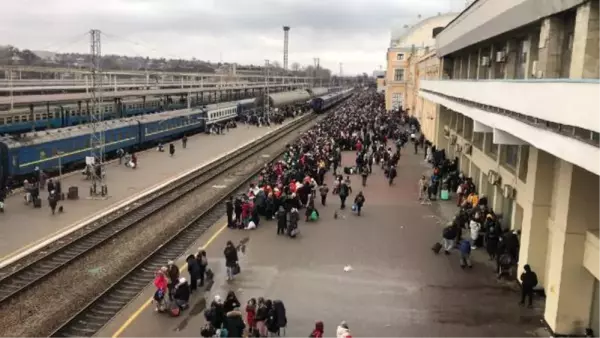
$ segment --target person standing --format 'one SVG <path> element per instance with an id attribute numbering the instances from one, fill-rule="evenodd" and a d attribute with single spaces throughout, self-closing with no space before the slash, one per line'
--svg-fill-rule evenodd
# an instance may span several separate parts
<path id="1" fill-rule="evenodd" d="M 184 135 L 182 139 L 182 148 L 185 149 L 186 149 L 187 145 L 187 143 L 188 139 L 186 135 Z"/>
<path id="2" fill-rule="evenodd" d="M 238 263 L 238 259 L 237 250 L 236 248 L 231 241 L 228 241 L 224 250 L 224 254 L 226 262 L 227 278 L 228 282 L 229 281 L 233 280 L 235 270 L 237 267 Z"/>
<path id="3" fill-rule="evenodd" d="M 171 157 L 173 157 L 175 153 L 175 148 L 174 144 L 171 143 L 169 146 L 169 153 Z"/>
<path id="4" fill-rule="evenodd" d="M 329 189 L 326 183 L 324 181 L 319 189 L 319 190 L 321 198 L 321 202 L 322 206 L 326 206 L 326 203 L 327 195 L 329 191 Z"/>
<path id="5" fill-rule="evenodd" d="M 534 287 L 538 285 L 538 281 L 536 273 L 532 271 L 530 265 L 526 264 L 524 267 L 524 271 L 520 277 L 522 289 L 521 290 L 521 298 L 520 305 L 524 305 L 526 296 L 528 298 L 528 307 L 532 307 L 532 303 L 533 293 Z"/>

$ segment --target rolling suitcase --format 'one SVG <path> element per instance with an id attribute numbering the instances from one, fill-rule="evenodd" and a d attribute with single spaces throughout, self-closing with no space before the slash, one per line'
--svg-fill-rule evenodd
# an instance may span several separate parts
<path id="1" fill-rule="evenodd" d="M 34 208 L 41 208 L 42 204 L 42 202 L 40 198 L 36 198 L 33 200 L 33 204 Z"/>
<path id="2" fill-rule="evenodd" d="M 442 248 L 442 245 L 438 242 L 434 244 L 432 248 L 431 248 L 434 253 L 437 254 L 439 253 Z"/>

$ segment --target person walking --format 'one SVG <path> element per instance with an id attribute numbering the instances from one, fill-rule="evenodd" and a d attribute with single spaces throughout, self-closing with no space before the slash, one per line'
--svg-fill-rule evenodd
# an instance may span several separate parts
<path id="1" fill-rule="evenodd" d="M 520 305 L 524 305 L 526 296 L 528 299 L 528 307 L 532 307 L 532 302 L 534 287 L 538 285 L 538 281 L 536 273 L 532 271 L 530 265 L 526 264 L 524 267 L 524 271 L 520 277 L 522 289 L 521 290 L 521 298 Z"/>

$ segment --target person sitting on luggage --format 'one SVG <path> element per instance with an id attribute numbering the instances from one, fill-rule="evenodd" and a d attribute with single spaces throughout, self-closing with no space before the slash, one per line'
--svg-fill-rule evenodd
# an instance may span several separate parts
<path id="1" fill-rule="evenodd" d="M 184 277 L 181 277 L 179 280 L 177 285 L 175 286 L 174 295 L 173 297 L 175 302 L 181 310 L 185 309 L 189 306 L 190 292 L 190 285 Z"/>

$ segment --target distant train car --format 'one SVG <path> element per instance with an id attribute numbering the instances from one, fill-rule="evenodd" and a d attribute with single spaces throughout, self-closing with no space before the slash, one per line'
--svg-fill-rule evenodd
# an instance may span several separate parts
<path id="1" fill-rule="evenodd" d="M 352 89 L 343 90 L 338 92 L 331 93 L 318 97 L 312 99 L 311 103 L 311 107 L 315 113 L 321 113 L 337 104 L 338 103 L 344 100 L 352 94 Z"/>
<path id="2" fill-rule="evenodd" d="M 255 111 L 256 107 L 256 98 L 248 98 L 250 99 L 245 99 L 237 101 L 238 112 L 238 116 L 243 116 L 249 113 L 251 113 Z"/>
<path id="3" fill-rule="evenodd" d="M 311 94 L 306 90 L 296 90 L 292 91 L 270 94 L 269 97 L 269 103 L 270 107 L 275 108 L 279 108 L 285 106 L 299 104 L 303 104 L 307 101 L 311 99 Z M 264 96 L 260 96 L 256 98 L 255 105 L 256 107 L 260 107 L 264 105 Z"/>
<path id="4" fill-rule="evenodd" d="M 141 139 L 142 144 L 150 142 L 162 142 L 180 137 L 185 134 L 204 130 L 206 119 L 206 108 L 193 108 L 161 113 L 141 116 L 137 118 L 140 124 L 142 138 Z"/>

